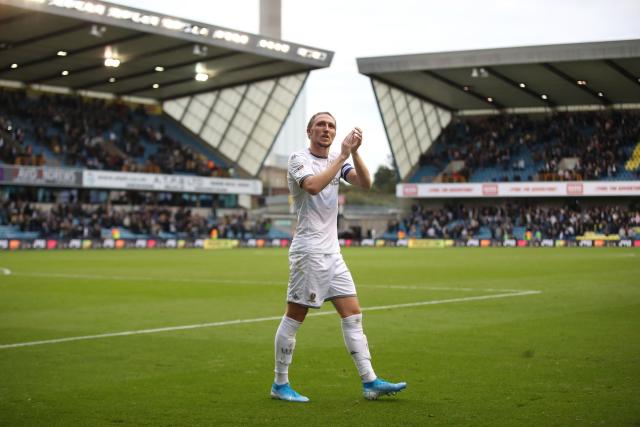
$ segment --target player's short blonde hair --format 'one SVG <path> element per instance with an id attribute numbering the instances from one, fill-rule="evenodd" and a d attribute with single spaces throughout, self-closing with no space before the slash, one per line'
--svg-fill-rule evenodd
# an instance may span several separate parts
<path id="1" fill-rule="evenodd" d="M 337 123 L 335 118 L 331 113 L 327 112 L 318 112 L 314 114 L 310 119 L 307 126 L 307 131 L 310 130 L 313 125 L 314 122 L 317 117 L 318 116 L 324 114 L 328 115 L 334 119 L 334 123 L 335 121 L 337 127 Z"/>

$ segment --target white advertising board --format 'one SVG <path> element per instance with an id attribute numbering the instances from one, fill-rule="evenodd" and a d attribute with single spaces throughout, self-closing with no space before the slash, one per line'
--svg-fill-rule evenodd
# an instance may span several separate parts
<path id="1" fill-rule="evenodd" d="M 154 174 L 88 170 L 83 170 L 83 187 L 92 188 L 159 191 L 204 193 L 223 194 L 243 194 L 258 195 L 262 194 L 262 184 L 261 180 L 203 177 L 197 176 Z"/>
<path id="2" fill-rule="evenodd" d="M 456 198 L 511 197 L 577 197 L 600 196 L 640 196 L 640 181 L 573 181 L 571 182 L 516 182 L 494 183 L 453 183 L 441 184 L 413 183 L 400 184 L 396 185 L 396 196 L 403 198 Z"/>

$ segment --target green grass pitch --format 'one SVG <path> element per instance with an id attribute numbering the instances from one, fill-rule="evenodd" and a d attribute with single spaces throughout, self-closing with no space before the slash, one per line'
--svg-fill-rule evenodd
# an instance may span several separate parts
<path id="1" fill-rule="evenodd" d="M 290 376 L 293 386 L 312 399 L 309 404 L 293 404 L 269 399 L 269 388 L 273 379 L 273 338 L 283 308 L 287 278 L 287 255 L 284 249 L 70 251 L 22 251 L 0 253 L 0 284 L 0 426 L 203 425 L 424 425 L 497 426 L 640 425 L 640 250 L 606 248 L 510 249 L 451 248 L 447 249 L 353 248 L 342 251 L 358 286 L 361 305 L 365 308 L 364 323 L 377 373 L 387 380 L 408 382 L 408 389 L 394 397 L 371 402 L 363 399 L 358 375 L 343 343 L 339 319 L 329 304 L 306 321 L 299 332 Z M 213 323 L 209 326 L 12 347 L 7 345 L 59 339 Z M 247 323 L 224 323 L 232 320 L 263 319 Z"/>

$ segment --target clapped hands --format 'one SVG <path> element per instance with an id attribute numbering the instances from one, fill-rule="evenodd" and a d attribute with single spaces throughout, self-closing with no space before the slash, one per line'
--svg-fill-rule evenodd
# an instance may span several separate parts
<path id="1" fill-rule="evenodd" d="M 362 130 L 356 126 L 345 138 L 342 143 L 341 148 L 341 154 L 345 159 L 349 157 L 349 155 L 355 154 L 362 143 Z"/>

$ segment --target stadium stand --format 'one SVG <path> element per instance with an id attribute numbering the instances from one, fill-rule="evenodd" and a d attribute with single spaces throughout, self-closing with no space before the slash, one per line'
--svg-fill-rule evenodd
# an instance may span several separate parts
<path id="1" fill-rule="evenodd" d="M 625 180 L 637 177 L 637 170 L 625 168 L 639 139 L 640 81 L 636 71 L 640 58 L 640 40 L 616 41 L 546 46 L 535 46 L 366 58 L 358 58 L 359 71 L 370 78 L 390 145 L 399 178 L 405 182 L 473 182 L 551 180 Z"/>
<path id="2" fill-rule="evenodd" d="M 219 214 L 217 209 L 211 209 L 192 207 L 99 204 L 89 205 L 73 201 L 62 203 L 43 204 L 26 201 L 5 200 L 0 205 L 0 239 L 16 239 L 20 240 L 43 239 L 106 239 L 110 238 L 130 240 L 135 239 L 202 239 L 211 237 L 233 239 L 268 238 L 291 238 L 290 234 L 285 234 L 272 228 L 270 218 L 249 218 L 246 210 L 239 209 L 227 210 Z"/>
<path id="3" fill-rule="evenodd" d="M 630 160 L 640 134 L 640 112 L 636 110 L 622 110 L 624 111 L 560 113 L 540 116 L 510 115 L 458 118 L 454 119 L 426 153 L 420 157 L 418 170 L 409 178 L 409 182 L 454 182 L 541 181 L 620 180 L 638 179 L 638 166 Z M 448 174 L 445 168 L 451 168 L 452 162 L 460 162 L 460 168 Z"/>
<path id="4" fill-rule="evenodd" d="M 610 206 L 583 206 L 577 202 L 570 204 L 549 203 L 547 206 L 529 201 L 523 202 L 511 201 L 495 206 L 466 206 L 462 204 L 452 204 L 439 208 L 435 208 L 421 204 L 413 204 L 411 213 L 400 221 L 389 222 L 384 238 L 397 239 L 399 235 L 411 238 L 455 239 L 466 240 L 470 238 L 502 240 L 511 239 L 539 241 L 543 239 L 573 240 L 587 233 L 593 233 L 601 235 L 614 235 L 624 238 L 634 239 L 640 236 L 640 202 Z"/>
<path id="5" fill-rule="evenodd" d="M 47 165 L 77 167 L 90 169 L 156 173 L 181 173 L 205 176 L 229 176 L 229 169 L 222 160 L 185 131 L 180 132 L 178 127 L 162 115 L 150 115 L 142 105 L 132 106 L 123 103 L 66 95 L 39 93 L 28 93 L 24 90 L 0 90 L 0 123 L 16 144 L 1 160 L 11 164 L 40 166 Z"/>
<path id="6" fill-rule="evenodd" d="M 383 237 L 400 241 L 408 239 L 454 239 L 456 245 L 478 245 L 480 240 L 489 245 L 536 245 L 548 238 L 547 247 L 585 240 L 615 241 L 627 246 L 640 243 L 640 81 L 637 71 L 640 60 L 640 40 L 619 41 L 419 54 L 357 59 L 360 72 L 370 78 L 400 181 L 395 195 L 412 200 L 413 207 L 410 213 L 388 223 Z"/>

